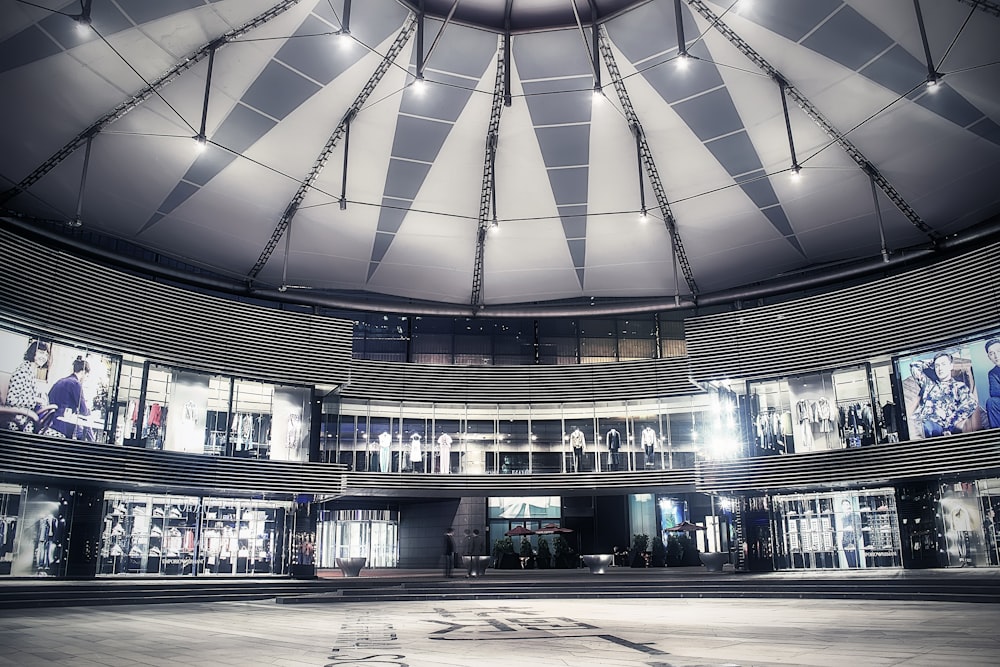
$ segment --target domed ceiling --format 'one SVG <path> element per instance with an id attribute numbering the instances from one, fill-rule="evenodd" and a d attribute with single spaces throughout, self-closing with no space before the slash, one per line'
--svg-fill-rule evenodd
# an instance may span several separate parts
<path id="1" fill-rule="evenodd" d="M 424 304 L 443 312 L 500 313 L 547 304 L 620 303 L 624 309 L 748 293 L 777 279 L 786 285 L 860 262 L 888 264 L 994 221 L 1000 206 L 1000 4 L 976 0 L 737 0 L 423 0 L 163 0 L 5 1 L 0 4 L 0 201 L 7 223 L 43 227 L 54 222 L 100 239 L 105 249 L 141 248 L 270 297 L 294 301 L 365 306 Z"/>

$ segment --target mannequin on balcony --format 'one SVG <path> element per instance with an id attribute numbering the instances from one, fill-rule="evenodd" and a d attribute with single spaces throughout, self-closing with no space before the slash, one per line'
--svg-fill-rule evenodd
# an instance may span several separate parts
<path id="1" fill-rule="evenodd" d="M 451 469 L 450 462 L 452 439 L 447 433 L 442 433 L 438 438 L 437 443 L 439 448 L 440 462 L 440 472 L 443 474 L 449 474 Z"/>
<path id="2" fill-rule="evenodd" d="M 574 468 L 574 472 L 581 472 L 582 468 L 584 447 L 586 440 L 584 434 L 575 426 L 569 437 L 569 441 L 573 454 Z"/>
<path id="3" fill-rule="evenodd" d="M 606 443 L 609 454 L 609 469 L 613 471 L 620 469 L 620 457 L 621 435 L 615 428 L 610 428 L 606 435 Z"/>

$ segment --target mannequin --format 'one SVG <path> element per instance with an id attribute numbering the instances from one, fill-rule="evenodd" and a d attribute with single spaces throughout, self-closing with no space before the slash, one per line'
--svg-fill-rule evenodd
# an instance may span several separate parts
<path id="1" fill-rule="evenodd" d="M 621 438 L 620 433 L 614 428 L 610 428 L 606 435 L 606 442 L 609 453 L 609 466 L 610 470 L 618 470 L 620 466 L 620 456 L 619 452 L 621 443 Z"/>
<path id="2" fill-rule="evenodd" d="M 649 425 L 643 429 L 641 436 L 641 445 L 643 446 L 645 454 L 645 467 L 649 468 L 653 467 L 654 459 L 654 451 L 657 438 L 654 430 Z"/>
<path id="3" fill-rule="evenodd" d="M 414 472 L 421 472 L 422 465 L 421 436 L 415 433 L 411 436 L 410 443 L 410 458 L 411 466 Z"/>
<path id="4" fill-rule="evenodd" d="M 438 438 L 437 443 L 439 447 L 440 459 L 440 470 L 441 474 L 450 474 L 450 458 L 452 439 L 447 433 L 442 433 Z"/>
<path id="5" fill-rule="evenodd" d="M 585 443 L 585 435 L 575 426 L 570 435 L 569 440 L 572 449 L 574 461 L 574 472 L 582 472 L 582 459 Z"/>
<path id="6" fill-rule="evenodd" d="M 392 456 L 391 449 L 391 436 L 386 430 L 378 435 L 379 453 L 380 472 L 390 472 Z"/>

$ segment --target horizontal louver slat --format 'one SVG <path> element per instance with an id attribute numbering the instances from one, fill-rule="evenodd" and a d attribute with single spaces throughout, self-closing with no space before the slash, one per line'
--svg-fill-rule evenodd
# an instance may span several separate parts
<path id="1" fill-rule="evenodd" d="M 289 384 L 341 384 L 350 373 L 353 322 L 261 307 L 145 279 L 34 243 L 0 228 L 0 243 L 8 260 L 0 276 L 0 313 L 21 324 L 69 340 L 116 352 L 130 352 L 172 365 Z"/>
<path id="2" fill-rule="evenodd" d="M 1000 244 L 994 244 L 962 256 L 868 284 L 791 302 L 741 311 L 686 319 L 685 330 L 692 376 L 698 381 L 734 377 L 753 379 L 797 374 L 857 364 L 879 355 L 894 353 L 981 331 L 1000 325 Z"/>
<path id="3" fill-rule="evenodd" d="M 351 380 L 341 393 L 346 397 L 362 399 L 377 397 L 381 400 L 474 403 L 544 403 L 641 400 L 657 397 L 690 395 L 698 390 L 689 382 L 687 360 L 683 358 L 565 366 L 452 366 L 355 360 L 352 366 Z"/>

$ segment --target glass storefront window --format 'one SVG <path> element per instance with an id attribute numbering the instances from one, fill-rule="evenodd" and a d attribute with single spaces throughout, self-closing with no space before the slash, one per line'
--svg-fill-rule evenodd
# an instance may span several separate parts
<path id="1" fill-rule="evenodd" d="M 773 498 L 777 530 L 775 549 L 776 565 L 779 569 L 860 569 L 882 567 L 901 567 L 899 528 L 893 489 L 876 489 L 871 491 L 781 495 Z"/>
<path id="2" fill-rule="evenodd" d="M 398 566 L 399 552 L 398 530 L 399 512 L 385 510 L 320 510 L 317 524 L 318 566 L 322 568 L 335 568 L 337 558 L 366 558 L 366 568 L 392 568 Z"/>
<path id="3" fill-rule="evenodd" d="M 108 491 L 106 495 L 98 570 L 99 575 L 140 574 L 180 575 L 211 574 L 229 575 L 244 574 L 282 574 L 287 570 L 283 557 L 288 538 L 286 520 L 290 515 L 290 503 L 257 500 L 156 494 L 145 494 Z"/>

